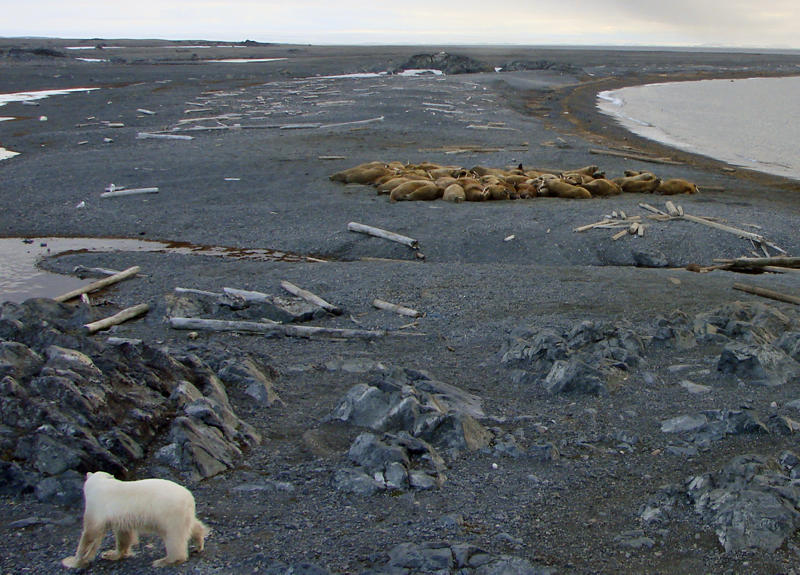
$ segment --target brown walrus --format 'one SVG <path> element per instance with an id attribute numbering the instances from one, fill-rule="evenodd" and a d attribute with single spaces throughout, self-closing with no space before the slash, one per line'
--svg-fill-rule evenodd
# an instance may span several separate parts
<path id="1" fill-rule="evenodd" d="M 443 189 L 437 186 L 433 182 L 419 187 L 408 194 L 402 199 L 412 201 L 432 201 L 441 198 L 443 194 Z"/>
<path id="2" fill-rule="evenodd" d="M 543 196 L 554 197 L 580 199 L 588 199 L 592 197 L 589 191 L 581 187 L 570 184 L 559 179 L 545 179 L 539 189 L 539 195 Z"/>
<path id="3" fill-rule="evenodd" d="M 466 201 L 484 201 L 488 199 L 488 193 L 480 187 L 470 186 L 464 188 Z"/>
<path id="4" fill-rule="evenodd" d="M 421 187 L 429 185 L 436 187 L 430 180 L 411 180 L 401 184 L 393 189 L 390 194 L 390 201 L 397 201 L 406 199 L 406 196 Z"/>
<path id="5" fill-rule="evenodd" d="M 494 200 L 506 200 L 510 199 L 510 192 L 503 184 L 498 183 L 496 184 L 492 184 L 486 187 L 486 192 L 488 195 L 487 199 Z"/>
<path id="6" fill-rule="evenodd" d="M 659 186 L 655 189 L 655 193 L 666 195 L 689 194 L 693 194 L 698 192 L 698 188 L 695 184 L 682 179 L 670 179 L 661 182 Z"/>
<path id="7" fill-rule="evenodd" d="M 331 175 L 329 178 L 333 181 L 338 181 L 348 183 L 369 184 L 393 171 L 381 162 L 370 162 L 353 167 Z"/>
<path id="8" fill-rule="evenodd" d="M 651 173 L 643 173 L 639 175 L 613 179 L 613 181 L 620 186 L 623 192 L 628 193 L 652 193 L 662 181 Z"/>
<path id="9" fill-rule="evenodd" d="M 458 203 L 466 200 L 466 196 L 464 188 L 460 184 L 454 183 L 445 188 L 443 195 L 444 200 Z"/>
<path id="10" fill-rule="evenodd" d="M 581 184 L 580 186 L 588 190 L 593 197 L 598 196 L 604 197 L 609 196 L 618 195 L 622 193 L 622 189 L 619 185 L 612 181 L 600 178 Z"/>

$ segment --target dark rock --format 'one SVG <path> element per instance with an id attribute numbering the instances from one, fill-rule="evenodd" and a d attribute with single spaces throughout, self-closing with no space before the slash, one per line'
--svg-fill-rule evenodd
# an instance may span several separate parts
<path id="1" fill-rule="evenodd" d="M 246 357 L 240 360 L 233 359 L 225 361 L 218 373 L 220 379 L 227 384 L 239 386 L 246 394 L 260 404 L 269 407 L 278 402 L 282 403 L 274 387 L 273 378 L 250 357 Z"/>
<path id="2" fill-rule="evenodd" d="M 655 541 L 651 538 L 646 536 L 643 530 L 635 530 L 618 535 L 613 539 L 622 546 L 633 549 L 650 549 L 655 545 Z"/>
<path id="3" fill-rule="evenodd" d="M 379 440 L 378 437 L 371 433 L 363 433 L 356 438 L 348 453 L 349 458 L 355 463 L 365 468 L 368 473 L 372 474 L 378 471 L 382 472 L 390 463 L 399 463 L 405 467 L 409 465 L 410 461 L 403 447 L 388 445 Z"/>
<path id="4" fill-rule="evenodd" d="M 661 431 L 664 433 L 681 433 L 695 431 L 704 427 L 709 422 L 706 416 L 702 414 L 696 414 L 694 415 L 686 415 L 678 416 L 662 422 L 661 427 Z"/>
<path id="5" fill-rule="evenodd" d="M 776 386 L 795 381 L 800 377 L 800 365 L 790 357 L 782 350 L 773 346 L 764 344 L 760 345 L 732 342 L 725 346 L 718 361 L 717 370 L 725 374 L 731 374 L 755 384 L 770 386 Z"/>
<path id="6" fill-rule="evenodd" d="M 781 349 L 795 361 L 800 362 L 800 331 L 785 332 L 775 343 L 775 346 Z"/>
<path id="7" fill-rule="evenodd" d="M 181 471 L 187 473 L 190 480 L 195 481 L 213 476 L 228 469 L 233 467 L 242 455 L 241 450 L 230 441 L 226 441 L 222 431 L 218 428 L 205 425 L 190 418 L 184 416 L 174 419 L 170 433 L 170 439 L 173 445 L 159 451 L 159 457 L 163 462 L 171 465 Z"/>
<path id="8" fill-rule="evenodd" d="M 652 248 L 635 248 L 631 251 L 635 264 L 639 267 L 658 268 L 667 267 L 669 263 L 667 256 L 659 250 Z"/>
<path id="9" fill-rule="evenodd" d="M 528 448 L 527 455 L 535 460 L 544 462 L 551 461 L 558 459 L 560 455 L 556 446 L 551 443 L 545 443 L 547 444 L 534 445 Z"/>
<path id="10" fill-rule="evenodd" d="M 20 465 L 15 462 L 0 460 L 0 493 L 5 494 L 21 494 L 33 490 L 37 479 L 37 474 L 24 470 Z"/>
<path id="11" fill-rule="evenodd" d="M 487 64 L 466 56 L 450 54 L 446 52 L 439 52 L 435 54 L 418 54 L 413 56 L 403 64 L 397 67 L 394 72 L 400 72 L 406 70 L 422 70 L 433 69 L 442 71 L 445 74 L 456 74 L 486 72 L 490 72 L 494 69 Z"/>
<path id="12" fill-rule="evenodd" d="M 41 355 L 32 350 L 24 344 L 12 341 L 0 341 L 0 378 L 9 375 L 18 380 L 26 379 L 37 373 L 44 364 L 44 360 Z"/>
<path id="13" fill-rule="evenodd" d="M 389 550 L 389 566 L 400 567 L 423 573 L 451 569 L 453 564 L 453 556 L 449 546 L 420 545 L 413 543 L 402 543 Z"/>
<path id="14" fill-rule="evenodd" d="M 335 489 L 349 493 L 360 495 L 372 495 L 384 489 L 383 485 L 372 477 L 368 475 L 362 470 L 349 468 L 337 469 L 331 482 Z"/>
<path id="15" fill-rule="evenodd" d="M 69 470 L 58 476 L 47 477 L 39 482 L 35 488 L 35 494 L 37 499 L 43 502 L 69 506 L 78 504 L 82 500 L 83 494 L 83 490 L 84 476 L 73 470 Z"/>
<path id="16" fill-rule="evenodd" d="M 606 384 L 602 372 L 594 367 L 578 359 L 572 358 L 568 360 L 560 360 L 556 361 L 550 371 L 542 382 L 543 387 L 551 394 L 570 393 L 603 394 L 606 390 Z"/>
<path id="17" fill-rule="evenodd" d="M 750 549 L 761 549 L 772 553 L 792 536 L 800 523 L 800 514 L 795 506 L 800 497 L 800 488 L 787 476 L 782 473 L 779 462 L 761 456 L 752 454 L 735 457 L 721 471 L 694 477 L 688 482 L 687 493 L 694 503 L 695 509 L 705 520 L 714 525 L 720 544 L 729 552 Z"/>
<path id="18" fill-rule="evenodd" d="M 423 439 L 454 457 L 462 450 L 476 450 L 488 445 L 492 435 L 469 414 L 483 414 L 479 398 L 448 384 L 431 380 L 425 374 L 393 371 L 371 385 L 358 384 L 350 389 L 331 414 L 328 420 L 338 420 L 377 431 L 407 432 L 409 436 Z"/>

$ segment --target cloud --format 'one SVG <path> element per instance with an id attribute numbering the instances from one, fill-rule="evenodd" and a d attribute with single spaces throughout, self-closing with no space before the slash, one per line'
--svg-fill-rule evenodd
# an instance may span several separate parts
<path id="1" fill-rule="evenodd" d="M 284 1 L 230 0 L 138 0 L 135 4 L 92 0 L 30 0 L 5 6 L 0 35 L 43 35 L 69 37 L 145 37 L 238 40 L 246 38 L 265 41 L 315 43 L 405 43 L 544 44 L 548 43 L 689 45 L 704 44 L 761 46 L 780 45 L 800 47 L 800 13 L 794 0 L 715 0 L 531 0 L 415 0 L 369 3 L 353 0 L 302 0 Z"/>

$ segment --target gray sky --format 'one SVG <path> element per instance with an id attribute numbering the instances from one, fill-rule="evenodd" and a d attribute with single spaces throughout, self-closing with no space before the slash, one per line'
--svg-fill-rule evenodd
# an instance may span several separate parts
<path id="1" fill-rule="evenodd" d="M 147 38 L 269 41 L 323 44 L 437 44 L 460 43 L 485 44 L 588 44 L 769 47 L 800 49 L 800 0 L 405 0 L 393 2 L 353 0 L 140 0 L 124 2 L 113 0 L 1 0 L 0 36 L 54 36 L 72 38 Z"/>

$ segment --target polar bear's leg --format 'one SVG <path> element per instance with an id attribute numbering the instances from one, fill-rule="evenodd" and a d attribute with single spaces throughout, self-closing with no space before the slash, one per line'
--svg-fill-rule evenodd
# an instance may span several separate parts
<path id="1" fill-rule="evenodd" d="M 73 568 L 84 567 L 92 561 L 96 555 L 105 533 L 105 525 L 84 520 L 84 525 L 77 551 L 75 555 L 62 560 L 62 566 Z"/>
<path id="2" fill-rule="evenodd" d="M 114 531 L 116 543 L 116 549 L 103 552 L 101 556 L 105 559 L 114 560 L 119 560 L 133 555 L 131 548 L 134 545 L 138 544 L 138 536 L 136 530 L 130 530 L 118 529 Z"/>
<path id="3" fill-rule="evenodd" d="M 195 519 L 192 525 L 191 533 L 191 537 L 195 544 L 198 552 L 203 551 L 204 547 L 204 540 L 210 530 L 199 520 Z"/>
<path id="4" fill-rule="evenodd" d="M 188 557 L 188 551 L 187 547 L 188 535 L 183 529 L 174 529 L 164 534 L 164 543 L 166 548 L 167 556 L 153 562 L 153 567 L 161 567 L 166 565 L 182 563 L 186 561 Z"/>

